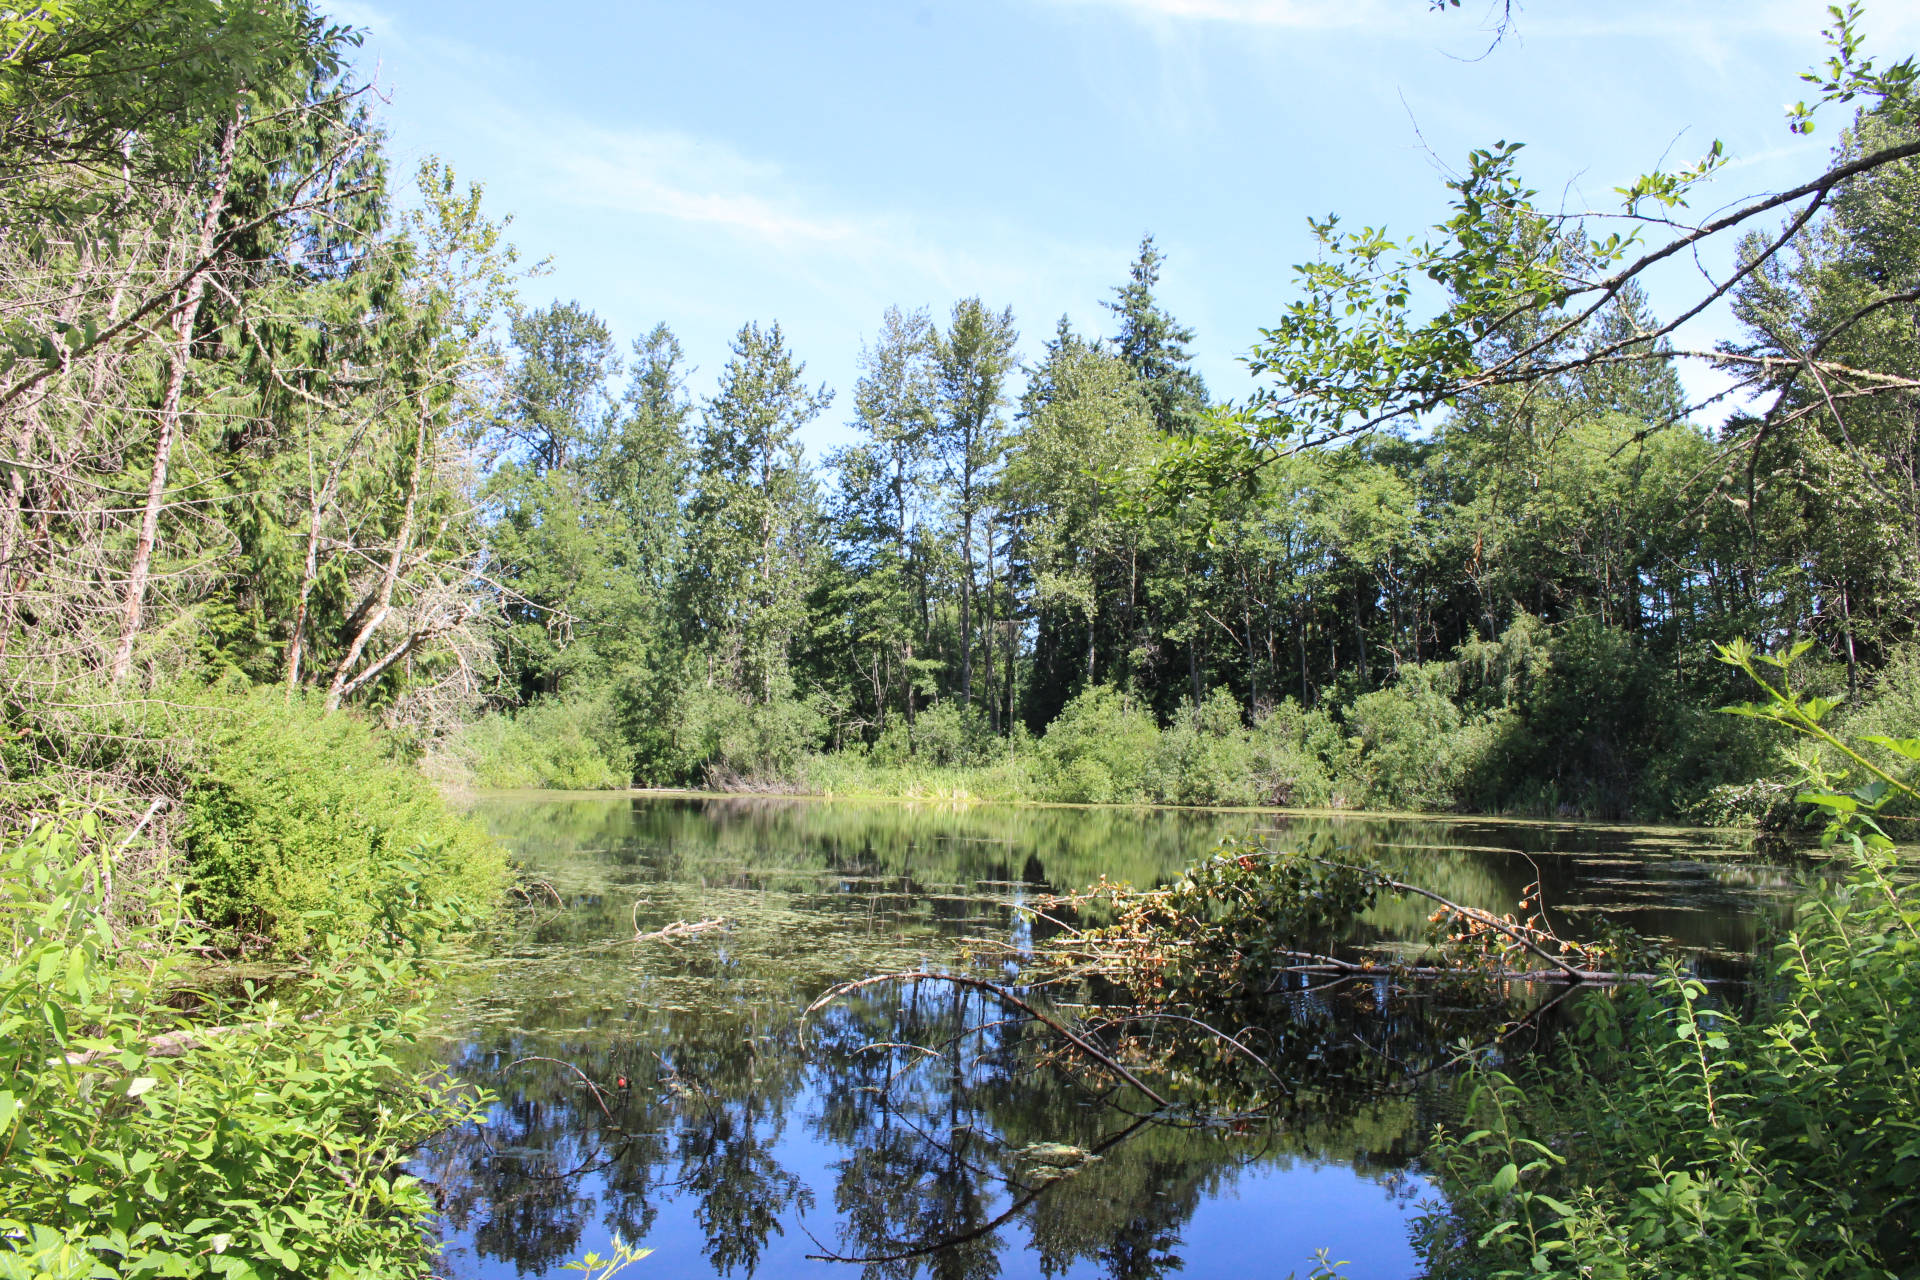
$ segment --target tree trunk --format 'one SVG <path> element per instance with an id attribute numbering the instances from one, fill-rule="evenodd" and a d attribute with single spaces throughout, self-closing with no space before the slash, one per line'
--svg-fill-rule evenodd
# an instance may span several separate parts
<path id="1" fill-rule="evenodd" d="M 111 662 L 110 677 L 115 684 L 125 679 L 130 669 L 134 645 L 141 625 L 160 513 L 164 502 L 170 455 L 179 427 L 181 402 L 191 351 L 191 343 L 205 289 L 208 266 L 192 274 L 175 314 L 168 381 L 161 406 L 149 483 L 128 581 L 119 637 Z M 210 257 L 225 206 L 234 153 L 240 129 L 238 112 L 224 130 L 213 186 L 201 224 L 197 251 L 202 261 Z"/>
<path id="2" fill-rule="evenodd" d="M 409 474 L 401 524 L 397 531 L 372 607 L 334 672 L 325 702 L 325 710 L 329 714 L 336 710 L 347 693 L 350 673 L 373 635 L 391 612 L 391 600 L 405 555 L 411 544 L 420 482 L 426 463 L 429 413 L 423 392 L 416 409 L 417 419 L 412 465 Z M 355 690 L 365 683 L 365 674 L 351 685 Z"/>
<path id="3" fill-rule="evenodd" d="M 961 590 L 961 687 L 963 707 L 970 707 L 972 678 L 971 627 L 971 596 L 973 563 L 971 555 L 972 512 L 968 511 L 963 517 L 963 560 Z"/>
<path id="4" fill-rule="evenodd" d="M 1008 735 L 1012 735 L 1015 719 L 1017 633 L 1015 620 L 1010 616 L 1006 621 L 1007 637 L 1004 651 L 1005 709 L 1004 724 Z"/>
<path id="5" fill-rule="evenodd" d="M 982 610 L 981 629 L 983 648 L 983 701 L 988 707 L 990 732 L 997 734 L 999 730 L 998 700 L 994 695 L 995 684 L 994 665 L 994 624 L 996 592 L 993 521 L 989 516 L 985 528 L 986 594 Z"/>
<path id="6" fill-rule="evenodd" d="M 330 471 L 327 485 L 314 495 L 311 503 L 302 574 L 287 652 L 285 681 L 289 695 L 298 686 L 302 665 L 305 632 L 309 615 L 312 591 L 317 581 L 319 539 L 325 511 L 331 500 L 332 489 L 339 475 L 339 465 Z"/>
<path id="7" fill-rule="evenodd" d="M 1096 649 L 1095 612 L 1090 606 L 1087 612 L 1087 638 L 1086 683 L 1089 688 L 1094 682 Z"/>

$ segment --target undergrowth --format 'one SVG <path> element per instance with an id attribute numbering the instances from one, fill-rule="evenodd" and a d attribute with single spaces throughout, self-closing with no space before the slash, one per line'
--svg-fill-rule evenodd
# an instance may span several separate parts
<path id="1" fill-rule="evenodd" d="M 375 928 L 353 943 L 309 917 L 317 957 L 304 981 L 283 995 L 245 985 L 232 991 L 190 959 L 206 937 L 191 926 L 184 886 L 162 880 L 112 885 L 112 851 L 91 815 L 33 828 L 7 850 L 0 885 L 0 1170 L 0 1277 L 330 1277 L 425 1277 L 435 1259 L 425 1231 L 435 1207 L 425 1186 L 399 1170 L 419 1142 L 448 1126 L 479 1120 L 482 1097 L 399 1060 L 423 1022 L 428 956 L 442 933 L 462 923 L 458 903 L 427 903 L 404 888 L 422 875 L 421 855 L 400 849 L 372 910 Z M 141 897 L 132 910 L 108 908 L 115 893 Z"/>
<path id="2" fill-rule="evenodd" d="M 1660 1276 L 1888 1278 L 1920 1272 L 1920 888 L 1889 832 L 1896 804 L 1920 801 L 1914 778 L 1920 739 L 1846 734 L 1827 727 L 1836 702 L 1796 691 L 1791 669 L 1803 648 L 1769 659 L 1736 644 L 1721 655 L 1760 685 L 1762 699 L 1729 710 L 1791 730 L 1818 752 L 1802 753 L 1810 786 L 1798 796 L 1826 816 L 1825 842 L 1843 848 L 1848 870 L 1842 881 L 1810 889 L 1768 954 L 1746 1007 L 1725 1001 L 1671 961 L 1655 983 L 1588 999 L 1576 1031 L 1550 1057 L 1519 1066 L 1481 1063 L 1464 1132 L 1443 1132 L 1429 1155 L 1449 1202 L 1426 1216 L 1419 1239 L 1433 1277 L 1635 1278 Z"/>

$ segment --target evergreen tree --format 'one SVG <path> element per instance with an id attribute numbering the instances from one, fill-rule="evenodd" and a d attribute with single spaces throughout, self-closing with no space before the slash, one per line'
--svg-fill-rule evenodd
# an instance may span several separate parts
<path id="1" fill-rule="evenodd" d="M 930 549 L 925 521 L 934 478 L 930 471 L 935 420 L 933 328 L 927 313 L 889 307 L 877 340 L 861 353 L 862 375 L 855 389 L 855 423 L 862 441 L 835 453 L 828 462 L 838 480 L 832 517 L 843 571 L 831 594 L 830 612 L 845 628 L 847 656 L 870 700 L 871 723 L 883 727 L 895 698 L 911 721 L 921 681 L 932 673 L 923 653 L 931 633 Z"/>
<path id="2" fill-rule="evenodd" d="M 1125 284 L 1114 289 L 1115 300 L 1101 303 L 1118 318 L 1119 330 L 1111 342 L 1116 353 L 1146 385 L 1156 423 L 1167 434 L 1191 434 L 1207 407 L 1207 392 L 1201 376 L 1192 369 L 1188 345 L 1195 340 L 1194 330 L 1182 325 L 1161 308 L 1154 294 L 1164 259 L 1150 234 L 1143 238 Z"/>
<path id="3" fill-rule="evenodd" d="M 792 357 L 778 323 L 765 329 L 750 323 L 738 332 L 717 390 L 704 407 L 698 437 L 695 487 L 689 506 L 689 548 L 681 579 L 686 622 L 708 659 L 710 673 L 765 705 L 790 696 L 792 647 L 806 627 L 806 598 L 818 553 L 818 500 L 814 478 L 804 459 L 797 432 L 831 404 L 831 391 L 804 385 L 804 365 Z"/>

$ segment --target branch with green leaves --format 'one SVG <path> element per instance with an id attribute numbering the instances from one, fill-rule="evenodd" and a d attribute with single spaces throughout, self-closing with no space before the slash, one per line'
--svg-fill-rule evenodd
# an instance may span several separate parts
<path id="1" fill-rule="evenodd" d="M 1263 329 L 1246 362 L 1268 384 L 1239 414 L 1168 462 L 1165 488 L 1188 487 L 1191 473 L 1233 475 L 1266 458 L 1391 426 L 1411 427 L 1475 394 L 1508 387 L 1529 391 L 1586 369 L 1631 361 L 1699 361 L 1717 367 L 1753 395 L 1784 388 L 1798 373 L 1731 358 L 1734 352 L 1675 350 L 1676 331 L 1714 306 L 1811 231 L 1815 218 L 1841 190 L 1876 172 L 1920 156 L 1920 140 L 1909 139 L 1839 159 L 1820 174 L 1788 190 L 1755 197 L 1699 223 L 1675 216 L 1731 158 L 1717 139 L 1692 165 L 1653 171 L 1615 189 L 1623 201 L 1616 211 L 1565 211 L 1543 207 L 1519 170 L 1522 143 L 1502 141 L 1470 153 L 1465 170 L 1448 180 L 1450 216 L 1423 236 L 1399 238 L 1376 226 L 1348 227 L 1337 214 L 1311 222 L 1320 255 L 1295 269 L 1301 292 L 1276 325 Z M 1855 104 L 1897 124 L 1911 118 L 1917 94 L 1913 57 L 1883 68 L 1862 52 L 1861 7 L 1856 3 L 1831 8 L 1829 64 L 1804 76 L 1820 93 L 1789 108 L 1789 127 L 1804 135 L 1824 104 Z M 1597 333 L 1595 325 L 1663 263 L 1743 237 L 1728 269 L 1663 322 L 1635 322 L 1619 332 Z M 1858 379 L 1808 353 L 1813 376 L 1850 388 Z M 1913 388 L 1880 380 L 1860 386 L 1865 394 L 1907 393 Z M 1756 230 L 1776 212 L 1787 216 L 1777 233 Z"/>
<path id="2" fill-rule="evenodd" d="M 1791 687 L 1790 676 L 1793 665 L 1813 647 L 1813 640 L 1802 640 L 1778 655 L 1759 654 L 1745 639 L 1716 647 L 1718 659 L 1746 673 L 1765 692 L 1765 699 L 1722 707 L 1723 713 L 1775 723 L 1798 735 L 1826 745 L 1869 775 L 1866 782 L 1845 793 L 1836 790 L 1831 779 L 1809 761 L 1802 764 L 1810 786 L 1796 800 L 1819 808 L 1829 819 L 1821 840 L 1824 847 L 1844 839 L 1856 849 L 1890 850 L 1894 843 L 1881 824 L 1884 807 L 1897 798 L 1920 802 L 1920 738 L 1897 738 L 1878 734 L 1862 735 L 1855 744 L 1834 731 L 1827 722 L 1839 701 L 1817 695 L 1805 696 Z M 1890 758 L 1885 764 L 1866 753 L 1862 746 L 1878 747 Z M 1760 667 L 1779 673 L 1777 679 L 1769 679 Z"/>

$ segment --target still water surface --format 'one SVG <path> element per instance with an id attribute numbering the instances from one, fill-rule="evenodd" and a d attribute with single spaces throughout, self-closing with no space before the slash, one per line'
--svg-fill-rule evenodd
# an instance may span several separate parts
<path id="1" fill-rule="evenodd" d="M 487 1125 L 440 1142 L 417 1165 L 441 1195 L 448 1267 L 455 1277 L 559 1276 L 566 1262 L 619 1236 L 655 1250 L 629 1277 L 1113 1277 L 1304 1276 L 1322 1247 L 1363 1280 L 1396 1280 L 1418 1274 L 1408 1227 L 1432 1194 L 1417 1165 L 1424 1138 L 1449 1109 L 1444 1088 L 1341 1087 L 1343 1062 L 1376 1082 L 1368 1063 L 1415 1061 L 1461 1031 L 1444 1010 L 1377 1020 L 1369 991 L 1341 1003 L 1300 998 L 1280 1013 L 1305 1029 L 1268 1034 L 1321 1080 L 1275 1121 L 1178 1127 L 1139 1123 L 1137 1100 L 1111 1096 L 985 999 L 926 986 L 882 990 L 838 1003 L 801 1025 L 807 1003 L 836 982 L 879 972 L 962 964 L 966 938 L 1032 942 L 1019 902 L 1107 877 L 1143 885 L 1166 879 L 1228 837 L 1267 831 L 1270 843 L 1334 839 L 1456 900 L 1505 911 L 1538 878 L 1563 934 L 1585 936 L 1602 916 L 1686 948 L 1704 969 L 1736 967 L 1793 877 L 1699 832 L 1465 820 L 700 798 L 512 796 L 483 799 L 477 812 L 543 882 L 531 907 L 450 979 L 431 1050 L 457 1074 L 497 1094 Z M 1419 937 L 1424 911 L 1389 902 L 1370 915 L 1362 942 Z M 634 943 L 634 934 L 722 916 L 727 924 L 681 940 Z"/>

